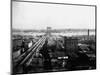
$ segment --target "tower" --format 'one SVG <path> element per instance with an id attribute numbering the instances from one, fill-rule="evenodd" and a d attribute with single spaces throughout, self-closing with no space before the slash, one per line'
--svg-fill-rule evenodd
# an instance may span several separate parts
<path id="1" fill-rule="evenodd" d="M 47 32 L 45 32 L 49 35 L 51 35 L 51 27 L 47 27 Z"/>

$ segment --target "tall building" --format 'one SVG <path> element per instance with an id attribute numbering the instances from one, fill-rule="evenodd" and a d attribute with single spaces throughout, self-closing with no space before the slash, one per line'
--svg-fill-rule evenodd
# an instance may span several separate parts
<path id="1" fill-rule="evenodd" d="M 78 50 L 78 39 L 76 38 L 70 37 L 66 37 L 64 38 L 65 40 L 65 48 L 66 52 L 65 50 L 66 54 L 71 54 Z"/>

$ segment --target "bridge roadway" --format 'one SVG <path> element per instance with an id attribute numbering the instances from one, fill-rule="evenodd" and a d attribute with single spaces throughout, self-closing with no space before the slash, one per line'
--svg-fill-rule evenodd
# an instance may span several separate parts
<path id="1" fill-rule="evenodd" d="M 26 64 L 27 62 L 29 65 L 32 60 L 31 57 L 32 59 L 32 55 L 33 57 L 36 53 L 37 52 L 42 48 L 45 43 L 45 42 L 47 38 L 47 36 L 43 36 L 34 44 L 25 52 L 18 57 L 19 58 L 13 59 L 13 68 L 17 68 L 18 67 Z"/>

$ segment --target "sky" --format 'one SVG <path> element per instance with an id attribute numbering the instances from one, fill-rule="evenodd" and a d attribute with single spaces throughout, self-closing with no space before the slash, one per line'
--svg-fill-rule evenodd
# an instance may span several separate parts
<path id="1" fill-rule="evenodd" d="M 53 4 L 36 3 L 23 2 L 19 2 L 13 1 L 12 4 L 12 28 L 17 29 L 23 29 L 27 30 L 32 29 L 46 29 L 48 27 L 52 27 L 52 29 L 70 29 L 68 28 L 73 29 L 95 29 L 95 7 L 89 6 L 83 6 L 69 5 Z"/>

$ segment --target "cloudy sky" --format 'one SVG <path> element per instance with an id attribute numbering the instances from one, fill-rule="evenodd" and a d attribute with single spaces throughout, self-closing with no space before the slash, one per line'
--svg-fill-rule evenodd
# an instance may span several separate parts
<path id="1" fill-rule="evenodd" d="M 52 29 L 64 29 L 73 28 L 86 29 L 90 28 L 88 29 L 94 29 L 95 27 L 95 7 L 85 6 L 68 5 L 55 4 L 51 4 L 37 3 L 22 2 L 18 2 L 14 1 L 12 3 L 12 27 L 18 29 L 46 29 L 46 27 L 52 27 Z"/>

